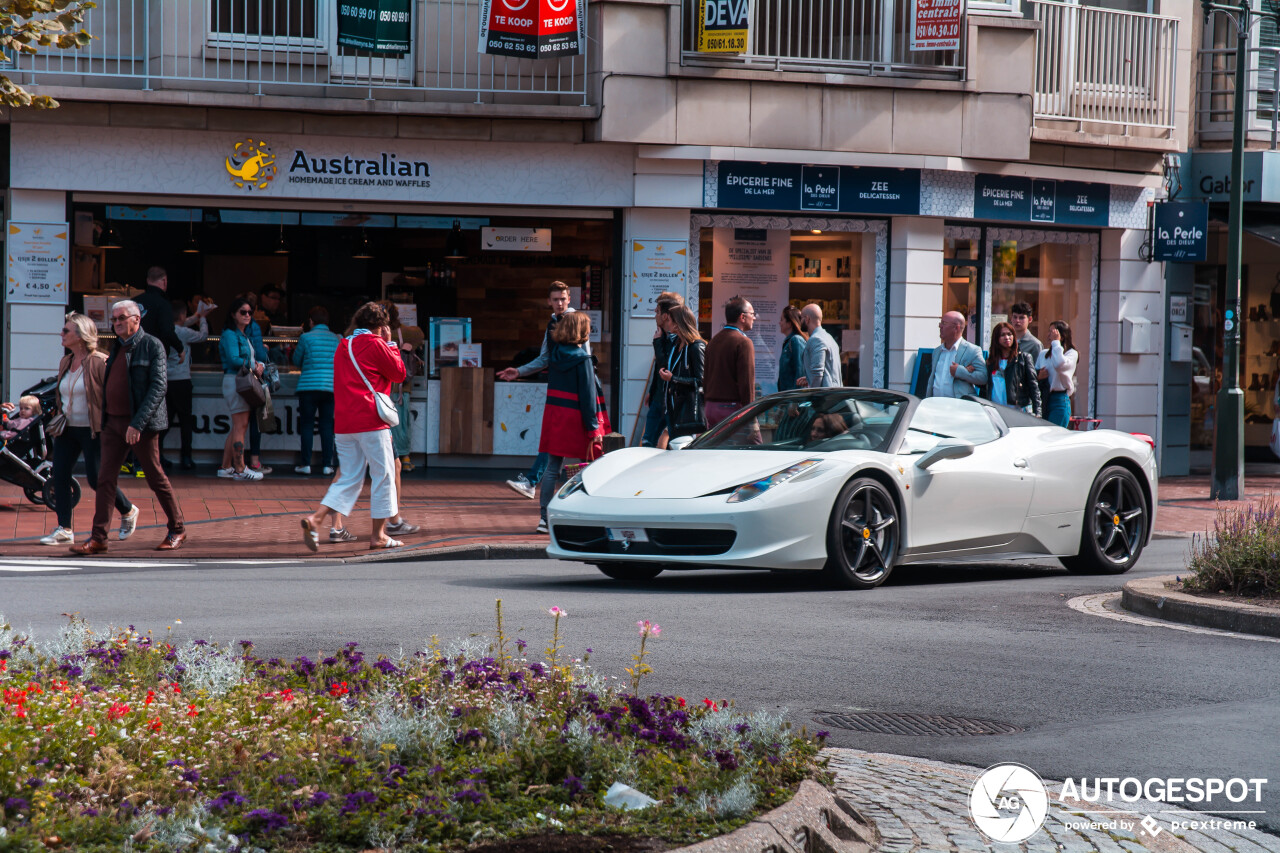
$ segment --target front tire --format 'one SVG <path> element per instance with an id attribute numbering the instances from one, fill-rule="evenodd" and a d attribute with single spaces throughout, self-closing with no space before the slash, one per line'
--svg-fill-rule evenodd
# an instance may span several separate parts
<path id="1" fill-rule="evenodd" d="M 614 580 L 628 582 L 647 582 L 657 577 L 663 570 L 662 568 L 648 565 L 610 562 L 595 564 L 598 569 L 608 577 Z"/>
<path id="2" fill-rule="evenodd" d="M 887 489 L 875 479 L 862 476 L 847 483 L 836 499 L 828 526 L 827 547 L 828 559 L 822 573 L 831 585 L 846 589 L 869 589 L 880 585 L 888 578 L 898 554 L 901 530 L 896 503 Z"/>
<path id="3" fill-rule="evenodd" d="M 57 511 L 54 483 L 51 477 L 43 484 L 41 492 L 42 497 L 41 502 L 51 510 Z M 70 482 L 70 490 L 69 495 L 71 508 L 74 508 L 78 503 L 81 497 L 81 488 L 77 480 L 73 477 Z"/>
<path id="4" fill-rule="evenodd" d="M 1109 466 L 1098 474 L 1090 490 L 1082 526 L 1080 549 L 1076 556 L 1059 558 L 1068 571 L 1079 574 L 1123 574 L 1135 565 L 1145 545 L 1150 517 L 1144 494 L 1136 475 L 1121 466 Z"/>

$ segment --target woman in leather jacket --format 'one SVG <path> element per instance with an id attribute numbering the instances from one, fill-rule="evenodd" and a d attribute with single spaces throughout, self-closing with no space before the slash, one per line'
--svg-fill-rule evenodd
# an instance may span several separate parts
<path id="1" fill-rule="evenodd" d="M 666 407 L 669 438 L 700 433 L 706 430 L 703 389 L 706 344 L 698 332 L 697 318 L 687 306 L 677 306 L 668 312 L 670 326 L 676 337 L 675 345 L 670 350 L 667 363 L 658 373 L 666 383 Z"/>
<path id="2" fill-rule="evenodd" d="M 980 387 L 981 396 L 1001 405 L 1021 409 L 1040 418 L 1042 413 L 1042 401 L 1034 363 L 1029 354 L 1019 351 L 1016 335 L 1011 324 L 1000 322 L 993 328 L 990 353 L 985 364 L 990 381 Z"/>

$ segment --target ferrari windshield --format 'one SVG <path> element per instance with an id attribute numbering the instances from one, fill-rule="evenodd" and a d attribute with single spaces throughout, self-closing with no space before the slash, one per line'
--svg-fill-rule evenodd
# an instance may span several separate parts
<path id="1" fill-rule="evenodd" d="M 908 403 L 908 398 L 888 392 L 871 389 L 838 388 L 824 390 L 788 392 L 767 397 L 729 418 L 691 444 L 689 449 L 799 450 L 820 452 L 844 450 L 868 450 L 884 452 Z"/>

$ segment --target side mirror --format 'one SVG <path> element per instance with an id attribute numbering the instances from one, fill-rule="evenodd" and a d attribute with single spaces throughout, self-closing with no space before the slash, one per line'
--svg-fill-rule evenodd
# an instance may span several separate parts
<path id="1" fill-rule="evenodd" d="M 916 463 L 916 466 L 922 469 L 927 469 L 940 460 L 964 458 L 973 454 L 975 448 L 971 442 L 961 439 L 950 438 L 942 440 L 932 449 L 923 454 Z"/>

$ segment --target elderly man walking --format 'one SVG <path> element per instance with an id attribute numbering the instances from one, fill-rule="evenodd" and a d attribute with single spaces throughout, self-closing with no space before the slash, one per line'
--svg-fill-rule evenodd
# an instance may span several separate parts
<path id="1" fill-rule="evenodd" d="M 967 323 L 963 315 L 955 311 L 944 313 L 939 323 L 939 334 L 941 345 L 934 350 L 931 373 L 925 396 L 960 397 L 977 393 L 976 387 L 988 382 L 981 348 L 962 337 Z"/>
<path id="2" fill-rule="evenodd" d="M 100 436 L 100 464 L 93 526 L 90 538 L 70 549 L 73 554 L 90 555 L 105 552 L 107 548 L 107 528 L 115 502 L 119 469 L 131 448 L 145 474 L 147 484 L 155 494 L 167 518 L 168 534 L 156 550 L 168 551 L 180 548 L 186 537 L 183 519 L 174 490 L 161 465 L 159 436 L 167 426 L 165 399 L 167 387 L 166 351 L 161 341 L 141 330 L 141 310 L 136 302 L 125 299 L 112 307 L 111 321 L 117 336 L 105 368 Z"/>
<path id="3" fill-rule="evenodd" d="M 801 365 L 802 375 L 797 381 L 797 387 L 809 387 L 813 388 L 836 387 L 842 385 L 838 356 L 838 347 L 835 340 L 822 326 L 823 317 L 821 307 L 812 303 L 805 306 L 801 311 L 802 330 L 810 336 L 803 351 Z"/>

